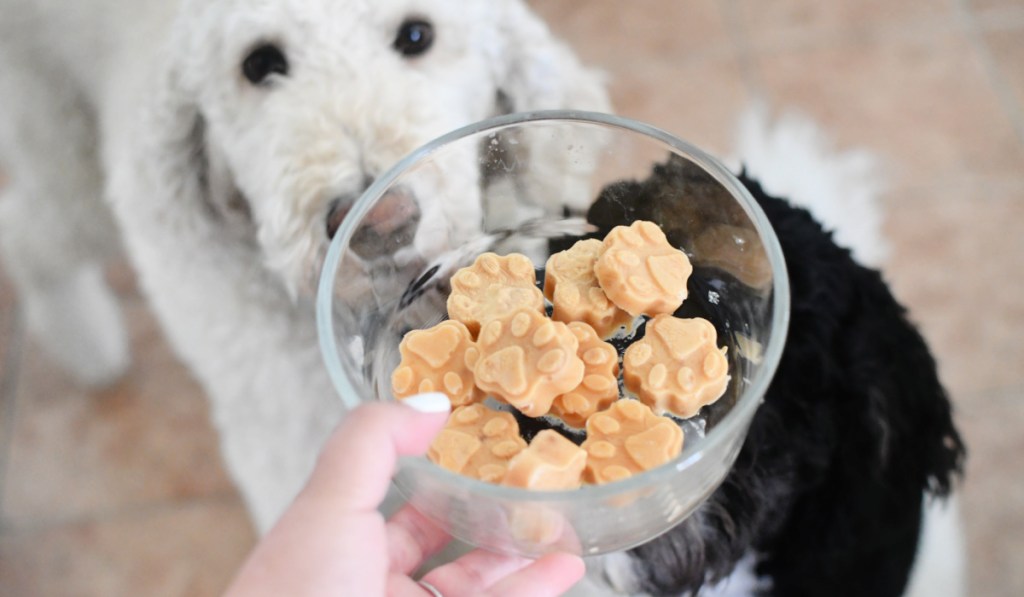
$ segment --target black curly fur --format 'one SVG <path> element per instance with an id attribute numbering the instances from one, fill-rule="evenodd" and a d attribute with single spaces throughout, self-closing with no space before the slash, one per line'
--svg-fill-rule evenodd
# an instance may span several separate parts
<path id="1" fill-rule="evenodd" d="M 962 470 L 966 450 L 952 421 L 951 408 L 927 346 L 878 272 L 858 265 L 807 212 L 766 194 L 758 183 L 744 175 L 740 178 L 760 204 L 779 237 L 790 275 L 792 307 L 788 340 L 780 365 L 738 458 L 723 484 L 693 516 L 663 536 L 630 552 L 643 591 L 658 595 L 695 591 L 705 583 L 727 577 L 744 553 L 758 553 L 757 572 L 770 580 L 773 596 L 897 596 L 904 591 L 917 547 L 924 496 L 945 497 Z M 640 190 L 636 184 L 621 191 Z"/>

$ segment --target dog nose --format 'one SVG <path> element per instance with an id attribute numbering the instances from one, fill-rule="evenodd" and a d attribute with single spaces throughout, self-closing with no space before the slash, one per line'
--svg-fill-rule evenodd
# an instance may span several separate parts
<path id="1" fill-rule="evenodd" d="M 349 196 L 336 198 L 331 201 L 326 224 L 326 232 L 329 239 L 333 239 L 345 218 L 351 209 L 356 197 Z"/>
<path id="2" fill-rule="evenodd" d="M 374 258 L 391 254 L 412 242 L 420 217 L 419 208 L 411 192 L 402 188 L 393 188 L 377 200 L 374 205 L 362 219 L 350 242 L 351 249 L 363 258 Z M 358 196 L 350 195 L 332 200 L 327 220 L 327 236 L 332 239 L 349 213 Z"/>
<path id="3" fill-rule="evenodd" d="M 356 201 L 375 180 L 368 176 L 364 176 L 360 187 L 353 191 L 335 198 L 330 202 L 326 225 L 326 231 L 329 239 L 333 239 L 345 218 Z"/>

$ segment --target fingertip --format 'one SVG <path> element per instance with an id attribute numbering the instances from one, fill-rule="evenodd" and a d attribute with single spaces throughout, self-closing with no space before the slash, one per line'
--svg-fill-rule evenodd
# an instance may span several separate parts
<path id="1" fill-rule="evenodd" d="M 585 564 L 580 557 L 566 553 L 552 553 L 544 556 L 522 569 L 509 575 L 488 589 L 486 594 L 497 596 L 520 595 L 534 597 L 553 597 L 561 595 L 579 582 L 585 574 Z"/>
<path id="2" fill-rule="evenodd" d="M 423 455 L 446 422 L 451 405 L 445 394 L 431 393 L 410 397 L 412 404 L 403 407 L 399 402 L 367 402 L 348 413 L 328 440 L 319 458 L 310 484 L 318 492 L 332 492 L 352 508 L 375 508 L 384 497 L 398 457 Z"/>
<path id="3" fill-rule="evenodd" d="M 397 402 L 405 407 L 405 413 L 412 416 L 403 417 L 410 421 L 405 427 L 404 435 L 396 439 L 400 455 L 420 455 L 425 452 L 430 444 L 447 422 L 451 409 L 450 399 L 445 394 L 438 392 L 431 392 L 414 395 Z"/>
<path id="4" fill-rule="evenodd" d="M 559 570 L 561 576 L 567 580 L 572 579 L 573 583 L 582 578 L 586 571 L 586 566 L 582 558 L 576 555 L 565 553 L 553 553 L 545 556 L 541 559 L 546 561 L 552 568 Z"/>

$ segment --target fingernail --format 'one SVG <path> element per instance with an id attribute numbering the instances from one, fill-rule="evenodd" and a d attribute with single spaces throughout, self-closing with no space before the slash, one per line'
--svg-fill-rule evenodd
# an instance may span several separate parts
<path id="1" fill-rule="evenodd" d="M 451 408 L 451 404 L 449 399 L 445 394 L 438 392 L 429 392 L 411 396 L 401 400 L 401 403 L 423 413 L 436 413 L 449 412 Z"/>

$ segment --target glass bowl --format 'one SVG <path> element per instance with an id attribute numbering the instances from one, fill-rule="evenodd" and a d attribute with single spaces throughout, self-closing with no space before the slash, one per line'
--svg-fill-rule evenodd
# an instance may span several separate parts
<path id="1" fill-rule="evenodd" d="M 704 316 L 717 327 L 719 346 L 726 346 L 731 378 L 724 396 L 681 424 L 686 438 L 681 455 L 667 464 L 617 482 L 565 491 L 534 491 L 491 484 L 449 472 L 423 458 L 402 459 L 393 484 L 407 501 L 458 539 L 489 550 L 532 557 L 556 550 L 592 555 L 629 548 L 651 540 L 685 519 L 719 486 L 733 462 L 779 361 L 787 330 L 789 306 L 788 280 L 779 244 L 763 212 L 739 181 L 720 163 L 693 145 L 648 125 L 617 116 L 570 111 L 546 111 L 497 117 L 451 132 L 419 148 L 377 179 L 352 207 L 332 240 L 324 263 L 316 304 L 322 353 L 336 389 L 347 408 L 371 400 L 391 400 L 390 375 L 399 362 L 398 345 L 405 332 L 433 325 L 444 319 L 449 277 L 484 251 L 525 253 L 538 267 L 538 281 L 547 257 L 584 235 L 602 237 L 611 226 L 645 218 L 660 224 L 671 242 L 688 254 L 694 267 L 680 316 Z M 618 338 L 619 351 L 629 339 Z"/>

